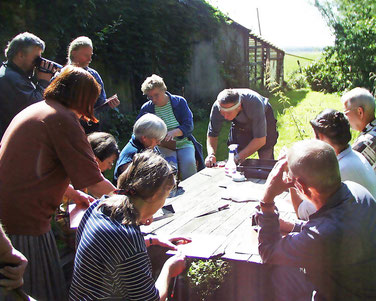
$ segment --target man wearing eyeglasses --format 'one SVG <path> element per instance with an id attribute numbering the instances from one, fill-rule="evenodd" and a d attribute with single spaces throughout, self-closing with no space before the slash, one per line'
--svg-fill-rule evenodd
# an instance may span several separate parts
<path id="1" fill-rule="evenodd" d="M 259 234 L 259 253 L 264 263 L 275 265 L 271 277 L 275 294 L 278 300 L 311 300 L 312 291 L 315 291 L 313 300 L 376 300 L 376 202 L 372 195 L 363 186 L 351 181 L 341 182 L 341 178 L 337 158 L 333 148 L 327 143 L 317 140 L 305 140 L 295 143 L 287 153 L 287 159 L 282 159 L 277 163 L 267 179 L 264 197 L 260 202 L 260 209 L 255 217 L 260 227 Z M 308 221 L 303 223 L 300 229 L 283 237 L 280 231 L 278 204 L 276 197 L 290 187 L 294 187 L 300 196 L 310 201 L 316 207 L 317 212 L 311 215 Z"/>
<path id="2" fill-rule="evenodd" d="M 375 99 L 371 93 L 366 89 L 357 87 L 343 95 L 341 99 L 344 107 L 344 113 L 348 119 L 350 124 L 353 129 L 360 132 L 359 136 L 355 141 L 352 146 L 353 149 L 361 153 L 371 165 L 376 173 L 376 129 L 375 106 Z"/>
<path id="3" fill-rule="evenodd" d="M 211 167 L 215 165 L 216 161 L 216 154 L 219 134 L 224 121 L 227 120 L 232 122 L 228 140 L 228 145 L 233 144 L 238 144 L 238 154 L 234 157 L 237 162 L 242 161 L 257 151 L 260 159 L 274 159 L 274 146 L 277 142 L 278 134 L 276 127 L 276 122 L 271 105 L 267 99 L 256 92 L 249 89 L 226 89 L 219 93 L 216 101 L 213 105 L 211 111 L 207 135 L 207 147 L 208 155 L 205 161 L 206 167 Z"/>
<path id="4" fill-rule="evenodd" d="M 11 121 L 17 114 L 28 106 L 32 104 L 43 100 L 43 94 L 44 90 L 48 85 L 53 74 L 52 71 L 49 73 L 38 70 L 35 62 L 36 58 L 40 57 L 45 48 L 45 43 L 40 38 L 29 32 L 25 32 L 17 35 L 9 42 L 5 50 L 5 56 L 7 60 L 0 68 L 0 140 Z M 51 65 L 48 70 L 53 70 Z M 46 67 L 43 61 L 43 67 Z"/>

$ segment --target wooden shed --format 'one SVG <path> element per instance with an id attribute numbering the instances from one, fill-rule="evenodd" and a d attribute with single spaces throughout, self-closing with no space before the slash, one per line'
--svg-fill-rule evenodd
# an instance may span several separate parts
<path id="1" fill-rule="evenodd" d="M 254 34 L 249 33 L 249 80 L 251 86 L 257 86 L 264 87 L 269 76 L 271 82 L 275 82 L 281 85 L 283 84 L 284 76 L 284 69 L 283 65 L 285 52 L 279 48 L 266 41 L 260 37 Z"/>

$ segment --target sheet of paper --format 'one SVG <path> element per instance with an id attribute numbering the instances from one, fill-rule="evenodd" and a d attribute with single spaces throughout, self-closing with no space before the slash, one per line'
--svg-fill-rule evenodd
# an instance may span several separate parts
<path id="1" fill-rule="evenodd" d="M 76 204 L 70 204 L 68 207 L 69 212 L 70 216 L 70 227 L 71 229 L 75 229 L 78 228 L 80 222 L 87 208 L 76 206 Z"/>
<path id="2" fill-rule="evenodd" d="M 180 252 L 186 256 L 189 257 L 208 259 L 211 257 L 220 255 L 224 253 L 224 249 L 220 249 L 222 244 L 227 237 L 216 237 L 208 235 L 191 235 L 192 242 L 187 244 L 177 245 L 178 251 L 174 251 L 170 250 L 166 253 L 172 255 Z"/>
<path id="3" fill-rule="evenodd" d="M 262 185 L 263 184 L 257 184 L 251 182 L 247 183 L 241 183 L 241 187 L 235 183 L 234 184 L 229 186 L 223 191 L 222 198 L 225 199 L 231 200 L 235 202 L 247 202 L 258 201 L 263 198 L 264 191 Z"/>

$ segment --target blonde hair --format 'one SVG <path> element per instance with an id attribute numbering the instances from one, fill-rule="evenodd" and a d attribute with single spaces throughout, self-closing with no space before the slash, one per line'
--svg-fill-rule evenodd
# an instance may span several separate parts
<path id="1" fill-rule="evenodd" d="M 145 95 L 150 91 L 156 88 L 158 88 L 164 91 L 167 91 L 167 88 L 163 80 L 163 78 L 155 74 L 150 75 L 152 76 L 146 78 L 146 79 L 141 86 L 141 90 L 143 93 L 143 95 Z"/>

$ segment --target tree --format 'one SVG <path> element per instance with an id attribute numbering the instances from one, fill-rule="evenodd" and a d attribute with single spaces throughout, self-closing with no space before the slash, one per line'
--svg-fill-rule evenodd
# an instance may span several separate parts
<path id="1" fill-rule="evenodd" d="M 340 91 L 358 86 L 363 86 L 371 90 L 374 90 L 375 80 L 374 72 L 376 72 L 376 2 L 373 0 L 315 0 L 315 5 L 320 11 L 327 23 L 333 30 L 335 37 L 335 45 L 325 49 L 323 59 L 317 63 L 307 68 L 307 78 L 313 89 L 317 90 L 334 91 Z"/>

